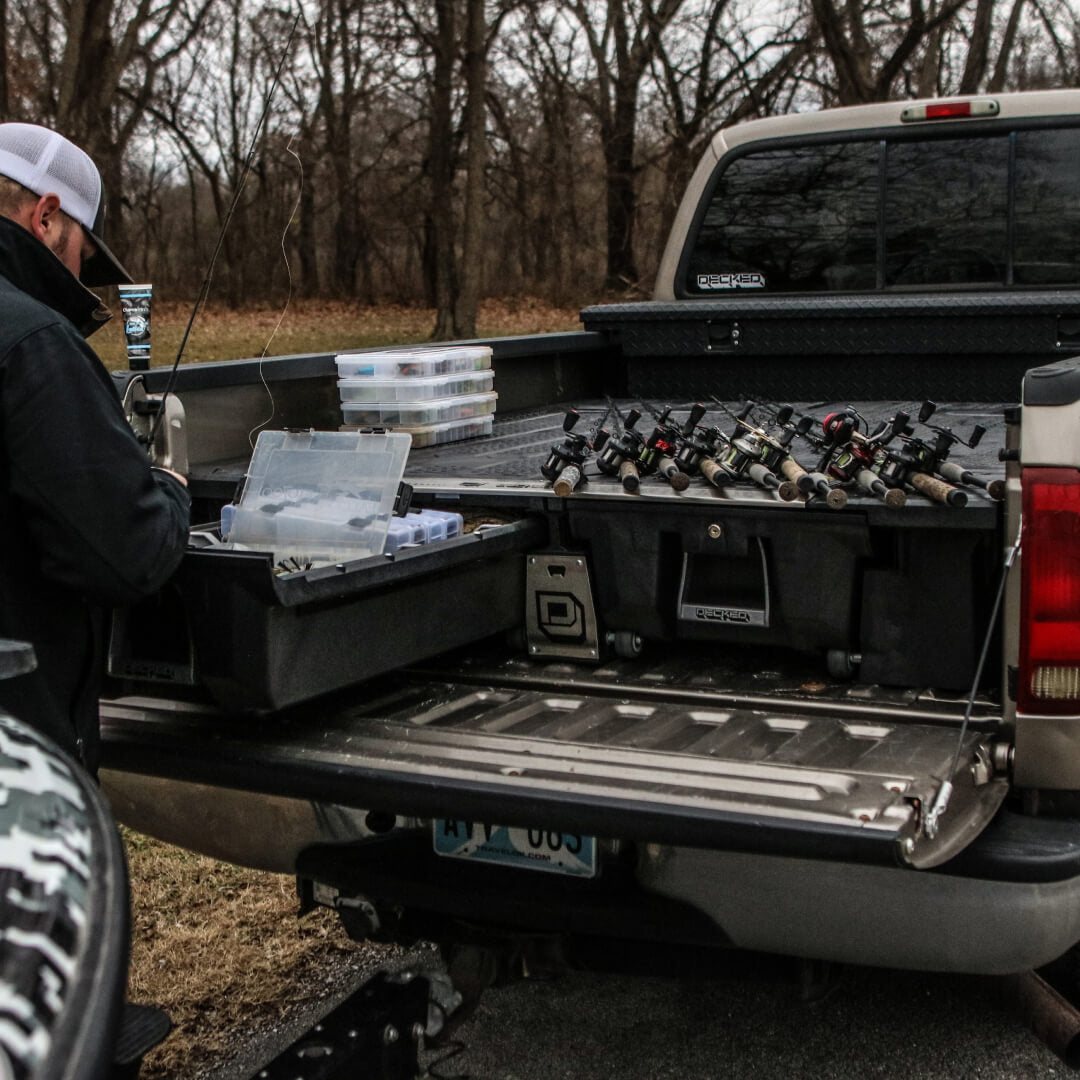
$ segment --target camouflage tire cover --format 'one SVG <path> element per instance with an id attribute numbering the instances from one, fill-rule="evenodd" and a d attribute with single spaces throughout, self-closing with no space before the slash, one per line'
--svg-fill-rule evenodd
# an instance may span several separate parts
<path id="1" fill-rule="evenodd" d="M 126 975 L 128 950 L 128 889 L 122 848 L 107 806 L 89 775 L 40 734 L 0 710 L 0 1080 L 30 1078 L 92 1078 L 109 1076 Z"/>

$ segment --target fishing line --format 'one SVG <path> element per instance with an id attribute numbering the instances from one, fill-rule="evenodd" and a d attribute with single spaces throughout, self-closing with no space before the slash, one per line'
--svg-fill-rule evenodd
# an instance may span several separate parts
<path id="1" fill-rule="evenodd" d="M 938 822 L 947 809 L 953 790 L 953 781 L 957 773 L 964 740 L 991 643 L 1010 571 L 1021 549 L 1022 518 L 1017 527 L 1016 539 L 1006 554 L 994 602 L 990 614 L 988 628 L 983 640 L 980 655 L 971 687 L 951 764 L 946 779 L 939 789 L 928 814 L 925 830 L 927 836 L 932 840 L 937 832 Z"/>
<path id="2" fill-rule="evenodd" d="M 280 57 L 274 71 L 273 78 L 251 139 L 250 145 L 231 201 L 224 218 L 206 271 L 163 392 L 161 397 L 158 411 L 149 433 L 148 446 L 152 450 L 160 425 L 165 414 L 165 403 L 175 384 L 176 374 L 196 317 L 208 294 L 216 262 L 222 248 L 227 229 L 238 206 L 242 193 L 251 170 L 259 138 L 279 83 L 282 70 L 289 53 L 302 12 L 298 10 Z"/>
<path id="3" fill-rule="evenodd" d="M 258 368 L 260 380 L 270 400 L 271 411 L 268 417 L 249 431 L 248 436 L 249 446 L 254 449 L 254 436 L 256 432 L 265 427 L 272 421 L 276 413 L 276 402 L 264 374 L 264 361 L 270 346 L 280 327 L 289 308 L 293 294 L 294 282 L 285 242 L 291 225 L 299 208 L 304 186 L 304 172 L 302 160 L 293 148 L 294 135 L 286 146 L 286 150 L 296 161 L 299 172 L 299 181 L 297 195 L 281 236 L 280 245 L 288 280 L 288 287 L 286 299 L 277 321 L 260 355 Z"/>

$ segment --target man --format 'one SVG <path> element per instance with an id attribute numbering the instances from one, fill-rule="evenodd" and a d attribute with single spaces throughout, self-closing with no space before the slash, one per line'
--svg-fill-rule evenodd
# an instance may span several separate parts
<path id="1" fill-rule="evenodd" d="M 0 636 L 32 642 L 37 656 L 37 671 L 0 682 L 0 706 L 45 733 L 94 772 L 98 757 L 97 701 L 102 674 L 108 607 L 132 603 L 156 591 L 176 570 L 186 544 L 190 504 L 183 476 L 153 468 L 125 420 L 111 378 L 84 339 L 110 317 L 87 287 L 131 281 L 101 237 L 104 197 L 100 175 L 90 158 L 62 136 L 34 124 L 0 123 Z"/>

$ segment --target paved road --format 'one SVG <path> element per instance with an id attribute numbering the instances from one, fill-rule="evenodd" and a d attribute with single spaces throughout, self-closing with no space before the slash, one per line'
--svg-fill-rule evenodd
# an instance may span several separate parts
<path id="1" fill-rule="evenodd" d="M 789 965 L 747 958 L 711 979 L 614 976 L 574 972 L 550 981 L 520 982 L 486 991 L 473 1015 L 454 1032 L 455 1043 L 424 1054 L 431 1080 L 760 1080 L 1036 1080 L 1073 1075 L 1025 1026 L 1015 1009 L 1002 997 L 999 980 L 861 969 L 846 969 L 823 1000 L 805 1004 Z M 282 1049 L 319 1017 L 307 1013 L 244 1046 L 237 1046 L 233 1059 L 198 1075 L 201 1080 L 249 1080 L 265 1061 L 269 1042 Z M 437 962 L 430 949 L 397 958 L 392 966 L 416 968 Z M 378 961 L 375 957 L 353 976 L 353 985 L 371 976 Z"/>
<path id="2" fill-rule="evenodd" d="M 553 982 L 520 984 L 488 991 L 472 1019 L 456 1032 L 465 1050 L 431 1069 L 434 1077 L 468 1076 L 477 1080 L 693 1080 L 719 1078 L 767 1080 L 864 1080 L 878 1076 L 906 1080 L 1022 1080 L 1070 1075 L 1064 1065 L 1029 1033 L 1014 1011 L 999 998 L 996 980 L 862 970 L 850 971 L 823 1002 L 802 1004 L 797 987 L 772 973 L 746 972 L 709 981 L 598 976 L 576 973 Z"/>

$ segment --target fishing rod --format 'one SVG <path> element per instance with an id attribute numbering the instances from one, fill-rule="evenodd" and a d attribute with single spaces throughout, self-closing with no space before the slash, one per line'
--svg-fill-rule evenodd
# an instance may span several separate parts
<path id="1" fill-rule="evenodd" d="M 609 434 L 603 426 L 610 411 L 610 405 L 589 435 L 574 430 L 581 417 L 577 409 L 571 409 L 565 414 L 562 426 L 564 437 L 563 442 L 551 445 L 548 457 L 540 467 L 540 472 L 552 485 L 555 494 L 564 497 L 568 496 L 585 480 L 584 469 L 585 462 L 590 453 L 599 452 L 608 440 Z"/>
<path id="2" fill-rule="evenodd" d="M 735 432 L 725 440 L 723 449 L 715 460 L 702 462 L 700 467 L 707 480 L 718 487 L 732 479 L 748 478 L 758 486 L 774 492 L 782 501 L 791 501 L 798 498 L 799 488 L 793 480 L 779 477 L 766 462 L 775 461 L 774 451 L 779 450 L 783 457 L 788 452 L 749 418 L 756 403 L 751 400 L 746 402 L 737 414 L 713 395 L 714 402 L 738 424 Z"/>
<path id="3" fill-rule="evenodd" d="M 640 479 L 638 461 L 646 440 L 645 436 L 635 428 L 641 417 L 641 412 L 633 407 L 625 418 L 609 397 L 609 406 L 614 409 L 622 427 L 620 434 L 609 437 L 596 461 L 598 469 L 606 475 L 618 477 L 625 491 L 634 493 L 639 489 Z"/>

